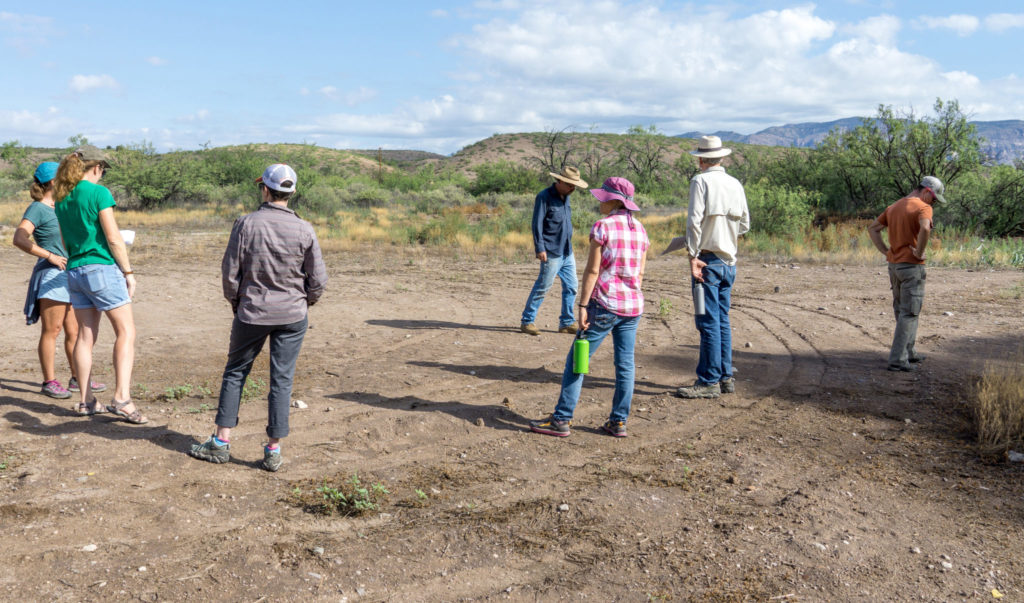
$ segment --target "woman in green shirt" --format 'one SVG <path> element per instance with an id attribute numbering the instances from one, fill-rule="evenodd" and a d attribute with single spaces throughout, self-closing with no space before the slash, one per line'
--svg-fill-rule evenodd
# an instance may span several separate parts
<path id="1" fill-rule="evenodd" d="M 13 245 L 29 254 L 38 258 L 30 278 L 25 307 L 26 323 L 32 325 L 41 319 L 42 325 L 37 351 L 43 375 L 41 393 L 53 398 L 66 399 L 80 389 L 75 375 L 72 354 L 78 335 L 78 325 L 71 307 L 66 270 L 67 258 L 54 208 L 54 179 L 59 165 L 55 162 L 43 162 L 35 170 L 30 195 L 33 201 L 25 212 L 13 238 Z M 56 379 L 55 360 L 57 335 L 64 328 L 64 350 L 73 373 L 66 388 Z M 92 391 L 105 391 L 105 385 L 93 382 Z"/>
<path id="2" fill-rule="evenodd" d="M 116 382 L 113 401 L 106 409 L 130 423 L 141 424 L 148 421 L 130 399 L 130 384 L 134 358 L 135 328 L 131 300 L 137 284 L 129 262 L 126 246 L 115 221 L 113 208 L 116 204 L 109 190 L 98 184 L 109 165 L 107 154 L 92 145 L 85 145 L 63 159 L 57 171 L 55 197 L 57 201 L 55 209 L 69 258 L 67 265 L 70 297 L 80 328 L 79 337 L 74 349 L 74 362 L 77 375 L 87 376 L 91 373 L 93 348 L 97 339 L 101 315 L 106 313 L 115 333 L 113 358 Z M 88 387 L 82 387 L 81 405 L 86 413 L 104 412 Z"/>

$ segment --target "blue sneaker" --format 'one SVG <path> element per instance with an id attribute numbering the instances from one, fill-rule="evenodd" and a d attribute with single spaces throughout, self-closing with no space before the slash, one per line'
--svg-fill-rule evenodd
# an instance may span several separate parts
<path id="1" fill-rule="evenodd" d="M 274 449 L 271 449 L 265 446 L 264 449 L 264 458 L 262 462 L 262 467 L 268 471 L 277 472 L 283 463 L 280 446 Z"/>
<path id="2" fill-rule="evenodd" d="M 219 464 L 228 462 L 230 458 L 229 448 L 230 444 L 226 443 L 222 446 L 217 444 L 212 434 L 207 440 L 201 444 L 196 444 L 192 445 L 188 453 L 192 457 L 214 463 Z"/>

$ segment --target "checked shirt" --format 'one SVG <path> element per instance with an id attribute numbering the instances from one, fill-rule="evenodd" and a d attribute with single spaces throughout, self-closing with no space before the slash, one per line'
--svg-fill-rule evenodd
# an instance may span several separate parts
<path id="1" fill-rule="evenodd" d="M 591 229 L 590 238 L 602 246 L 600 270 L 598 280 L 592 297 L 607 310 L 619 316 L 637 316 L 643 313 L 644 300 L 640 285 L 641 260 L 650 246 L 650 242 L 642 224 L 626 210 L 617 210 L 598 220 Z"/>

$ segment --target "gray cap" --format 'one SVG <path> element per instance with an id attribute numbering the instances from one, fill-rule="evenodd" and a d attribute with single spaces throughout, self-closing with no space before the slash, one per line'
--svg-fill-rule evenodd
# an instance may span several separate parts
<path id="1" fill-rule="evenodd" d="M 109 168 L 110 164 L 109 154 L 90 144 L 85 144 L 74 151 L 84 161 L 97 161 L 105 163 Z"/>
<path id="2" fill-rule="evenodd" d="M 944 186 L 941 180 L 933 176 L 925 176 L 920 183 L 920 187 L 929 189 L 935 197 L 937 201 L 944 203 L 946 202 L 944 195 Z"/>

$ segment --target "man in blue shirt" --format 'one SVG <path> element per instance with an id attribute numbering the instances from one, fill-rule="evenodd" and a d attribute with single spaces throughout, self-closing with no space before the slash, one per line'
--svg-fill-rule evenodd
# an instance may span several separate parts
<path id="1" fill-rule="evenodd" d="M 578 169 L 565 166 L 560 174 L 548 172 L 556 181 L 537 195 L 532 220 L 532 227 L 536 258 L 540 260 L 540 271 L 529 296 L 521 320 L 521 332 L 536 336 L 541 332 L 534 323 L 539 308 L 556 275 L 562 281 L 562 299 L 559 332 L 573 334 L 578 330 L 574 315 L 574 304 L 577 292 L 577 273 L 572 244 L 573 227 L 571 218 L 570 195 L 576 188 L 587 188 L 587 183 L 581 179 Z"/>

